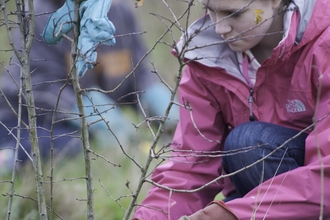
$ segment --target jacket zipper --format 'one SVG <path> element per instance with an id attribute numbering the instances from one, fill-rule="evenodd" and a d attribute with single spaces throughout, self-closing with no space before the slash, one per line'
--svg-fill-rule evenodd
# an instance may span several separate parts
<path id="1" fill-rule="evenodd" d="M 251 121 L 255 121 L 255 116 L 253 114 L 253 109 L 254 97 L 253 99 L 254 90 L 253 88 L 254 86 L 249 77 L 248 72 L 248 66 L 249 64 L 248 57 L 244 52 L 243 55 L 243 62 L 242 64 L 243 74 L 242 74 L 244 78 L 245 78 L 250 89 L 249 96 L 247 100 L 248 101 L 249 109 L 249 120 Z"/>
<path id="2" fill-rule="evenodd" d="M 250 88 L 250 94 L 248 98 L 249 110 L 249 115 L 250 113 L 249 118 L 250 121 L 255 121 L 255 116 L 253 114 L 253 110 L 252 106 L 254 102 L 253 93 L 254 95 L 254 89 L 252 88 Z"/>

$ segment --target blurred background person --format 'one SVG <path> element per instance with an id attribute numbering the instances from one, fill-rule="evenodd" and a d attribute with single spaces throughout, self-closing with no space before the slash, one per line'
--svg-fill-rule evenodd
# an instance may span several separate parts
<path id="1" fill-rule="evenodd" d="M 72 156 L 81 150 L 81 143 L 79 129 L 79 123 L 75 95 L 68 75 L 71 65 L 71 44 L 66 38 L 59 45 L 49 46 L 42 41 L 41 33 L 47 22 L 50 13 L 61 7 L 65 1 L 61 0 L 35 0 L 35 7 L 36 18 L 35 25 L 35 40 L 30 53 L 33 90 L 37 115 L 37 123 L 40 149 L 42 158 L 49 158 L 51 142 L 51 130 L 54 138 L 54 153 Z M 135 130 L 131 120 L 122 110 L 123 105 L 133 110 L 140 115 L 136 94 L 140 94 L 140 100 L 149 116 L 163 116 L 170 99 L 171 93 L 160 81 L 156 74 L 152 73 L 145 58 L 137 67 L 132 75 L 113 93 L 105 94 L 98 92 L 88 92 L 83 96 L 87 118 L 89 123 L 102 118 L 95 113 L 100 112 L 107 122 L 112 131 L 119 139 L 133 137 Z M 120 0 L 114 0 L 108 15 L 116 28 L 115 36 L 117 43 L 113 46 L 99 46 L 98 51 L 98 63 L 95 68 L 88 70 L 81 80 L 82 88 L 98 88 L 104 90 L 111 90 L 117 87 L 123 80 L 135 67 L 147 51 L 134 14 L 129 4 Z M 16 143 L 17 124 L 18 120 L 2 95 L 0 99 L 0 145 L 0 167 L 13 166 L 14 150 Z M 2 75 L 0 82 L 2 92 L 17 113 L 19 102 L 18 98 L 20 81 L 20 67 L 17 58 L 12 58 Z M 102 144 L 109 144 L 108 140 L 113 140 L 107 131 L 108 127 L 103 120 L 90 126 L 90 134 Z M 30 144 L 28 130 L 21 125 L 21 137 L 20 144 L 30 153 Z M 173 108 L 170 115 L 169 125 L 175 127 L 178 111 Z M 22 120 L 28 125 L 26 104 L 23 97 L 22 110 Z M 19 161 L 25 161 L 29 158 L 20 148 L 18 156 Z M 20 37 L 17 32 L 14 43 L 15 47 L 19 49 Z M 56 114 L 55 123 L 52 125 L 54 111 Z"/>

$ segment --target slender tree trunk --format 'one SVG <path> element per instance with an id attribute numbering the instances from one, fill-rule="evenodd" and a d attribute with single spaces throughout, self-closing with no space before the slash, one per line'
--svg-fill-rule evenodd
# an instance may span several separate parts
<path id="1" fill-rule="evenodd" d="M 26 102 L 28 114 L 28 120 L 29 126 L 28 128 L 30 139 L 32 155 L 35 178 L 39 215 L 41 220 L 47 220 L 47 214 L 46 203 L 44 194 L 43 181 L 43 176 L 40 157 L 38 137 L 37 130 L 37 121 L 33 91 L 31 78 L 30 65 L 30 52 L 33 40 L 34 40 L 34 30 L 35 32 L 34 24 L 35 20 L 34 9 L 34 5 L 33 0 L 29 0 L 27 4 L 28 4 L 28 17 L 23 13 L 27 12 L 25 11 L 23 2 L 17 2 L 18 15 L 23 15 L 26 17 L 30 18 L 28 23 L 25 23 L 25 19 L 20 16 L 18 18 L 20 25 L 21 42 L 22 48 L 22 53 L 19 58 L 21 65 L 21 76 L 23 79 L 23 91 L 25 95 Z M 27 38 L 24 37 L 27 32 Z M 20 7 L 23 6 L 23 9 Z"/>
<path id="2" fill-rule="evenodd" d="M 78 13 L 75 13 L 75 21 L 78 21 L 74 27 L 74 41 L 72 44 L 72 69 L 71 73 L 72 75 L 73 85 L 76 96 L 76 98 L 79 114 L 81 118 L 80 122 L 81 126 L 81 130 L 83 149 L 84 154 L 85 170 L 86 176 L 87 198 L 87 220 L 94 220 L 94 192 L 92 172 L 91 155 L 88 128 L 88 124 L 85 116 L 84 105 L 82 97 L 82 93 L 76 68 L 75 67 L 75 61 L 77 57 L 76 50 L 77 52 L 77 46 L 80 27 L 79 22 L 80 21 L 79 14 L 79 10 L 74 10 Z M 75 0 L 75 9 L 79 8 L 81 0 Z"/>

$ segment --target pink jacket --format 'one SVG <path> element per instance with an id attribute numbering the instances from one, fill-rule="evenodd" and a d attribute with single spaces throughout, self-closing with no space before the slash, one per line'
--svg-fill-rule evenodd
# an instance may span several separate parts
<path id="1" fill-rule="evenodd" d="M 226 203 L 241 220 L 268 219 L 313 220 L 322 215 L 324 219 L 330 219 L 330 74 L 330 7 L 329 0 L 295 0 L 295 10 L 291 17 L 288 12 L 285 19 L 286 37 L 274 50 L 270 58 L 265 61 L 257 72 L 254 97 L 253 112 L 257 120 L 274 123 L 301 130 L 309 126 L 315 121 L 318 122 L 308 130 L 309 135 L 306 141 L 305 166 L 277 176 L 263 183 L 242 198 Z M 180 109 L 180 120 L 173 141 L 172 148 L 176 150 L 170 160 L 153 171 L 152 180 L 169 188 L 184 190 L 196 190 L 192 193 L 175 193 L 153 186 L 139 208 L 135 212 L 134 217 L 146 220 L 158 220 L 177 219 L 184 215 L 189 215 L 206 206 L 221 190 L 225 196 L 234 188 L 228 178 L 215 180 L 222 174 L 221 155 L 222 144 L 228 133 L 233 127 L 249 120 L 249 106 L 247 100 L 249 96 L 249 87 L 240 73 L 235 55 L 226 44 L 213 44 L 222 40 L 214 32 L 214 27 L 207 28 L 210 23 L 208 15 L 196 22 L 189 28 L 189 35 L 199 32 L 189 43 L 190 50 L 185 53 L 188 64 L 182 77 L 179 93 L 179 99 L 187 108 Z M 183 36 L 177 47 L 182 48 L 185 42 Z M 205 156 L 205 152 L 212 152 L 212 156 Z M 211 181 L 214 181 L 197 191 L 201 187 Z"/>

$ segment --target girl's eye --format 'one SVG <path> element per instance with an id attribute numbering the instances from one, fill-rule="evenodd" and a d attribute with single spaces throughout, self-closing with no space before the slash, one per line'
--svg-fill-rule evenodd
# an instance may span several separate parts
<path id="1" fill-rule="evenodd" d="M 232 17 L 238 17 L 242 14 L 241 13 L 240 11 L 237 11 L 233 12 L 228 12 L 229 16 Z"/>
<path id="2" fill-rule="evenodd" d="M 229 16 L 227 17 L 231 17 L 235 18 L 238 17 L 242 14 L 242 10 L 229 11 L 217 12 L 216 12 L 208 7 L 205 6 L 203 7 L 205 11 L 206 9 L 207 11 L 210 15 L 214 15 L 216 13 L 220 15 L 221 14 L 226 17 Z"/>

